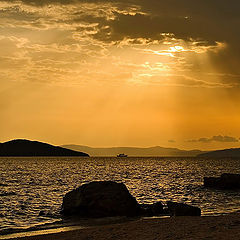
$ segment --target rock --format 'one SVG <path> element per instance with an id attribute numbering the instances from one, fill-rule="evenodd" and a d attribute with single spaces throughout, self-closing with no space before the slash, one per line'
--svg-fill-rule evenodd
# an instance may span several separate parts
<path id="1" fill-rule="evenodd" d="M 167 204 L 169 212 L 172 216 L 201 216 L 201 209 L 197 207 L 192 206 L 182 203 L 177 203 L 169 201 L 168 200 Z"/>
<path id="2" fill-rule="evenodd" d="M 218 177 L 204 177 L 204 186 L 206 187 L 220 189 L 239 189 L 240 187 L 240 174 L 231 174 L 225 173 Z"/>
<path id="3" fill-rule="evenodd" d="M 155 202 L 157 203 L 149 204 L 143 204 L 139 205 L 141 206 L 141 215 L 152 217 L 150 216 L 156 216 L 160 215 L 164 213 L 163 206 L 164 205 L 160 202 Z"/>
<path id="4" fill-rule="evenodd" d="M 47 211 L 41 210 L 38 215 L 38 216 L 51 217 L 51 218 L 54 217 L 54 214 L 49 211 Z"/>
<path id="5" fill-rule="evenodd" d="M 209 188 L 214 187 L 216 187 L 220 185 L 219 181 L 220 183 L 220 178 L 212 177 L 204 177 L 204 187 L 211 187 Z"/>
<path id="6" fill-rule="evenodd" d="M 137 202 L 135 198 L 130 194 L 126 186 L 122 183 L 118 183 L 111 181 L 96 181 L 86 184 L 84 184 L 78 188 L 74 190 L 69 192 L 65 195 L 63 199 L 62 210 L 62 215 L 76 215 L 80 217 L 101 217 L 124 216 L 135 216 L 140 214 L 140 206 Z"/>
<path id="7" fill-rule="evenodd" d="M 223 186 L 223 188 L 233 189 L 236 188 L 240 188 L 240 174 L 231 174 L 225 173 L 221 175 L 220 180 L 221 178 L 221 183 Z"/>
<path id="8" fill-rule="evenodd" d="M 46 213 L 42 210 L 40 211 L 38 216 L 44 216 L 45 214 Z"/>
<path id="9" fill-rule="evenodd" d="M 156 216 L 162 214 L 163 214 L 163 204 L 161 202 L 157 202 L 153 204 L 152 205 L 152 209 L 154 216 Z"/>

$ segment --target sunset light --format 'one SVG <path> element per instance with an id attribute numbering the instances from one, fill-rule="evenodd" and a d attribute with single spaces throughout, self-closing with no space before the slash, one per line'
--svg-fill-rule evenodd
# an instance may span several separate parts
<path id="1" fill-rule="evenodd" d="M 219 148 L 226 143 L 213 141 L 205 144 L 188 140 L 219 135 L 231 136 L 236 138 L 240 135 L 238 107 L 239 97 L 239 73 L 237 49 L 238 43 L 226 33 L 212 33 L 225 26 L 220 18 L 211 20 L 211 24 L 205 23 L 213 15 L 203 6 L 198 11 L 206 11 L 207 17 L 199 19 L 199 15 L 179 5 L 173 12 L 167 4 L 131 2 L 127 3 L 107 1 L 103 3 L 92 1 L 35 1 L 5 1 L 0 2 L 1 11 L 0 34 L 1 120 L 1 137 L 2 141 L 16 137 L 45 140 L 58 144 L 71 142 L 82 143 L 93 146 L 107 146 L 122 145 L 141 146 L 158 145 L 190 148 L 212 149 Z M 228 146 L 236 146 L 237 143 L 233 142 Z M 176 139 L 171 144 L 168 139 Z M 142 137 L 149 133 L 148 139 Z M 232 21 L 232 29 L 236 25 Z M 225 32 L 229 32 L 226 26 Z"/>
<path id="2" fill-rule="evenodd" d="M 45 240 L 163 240 L 240 240 L 240 49 L 240 0 L 35 0 L 0 0 L 0 239 Z"/>

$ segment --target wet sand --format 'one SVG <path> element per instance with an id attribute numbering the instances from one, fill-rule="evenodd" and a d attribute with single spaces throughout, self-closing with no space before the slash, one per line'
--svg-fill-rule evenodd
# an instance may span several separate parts
<path id="1" fill-rule="evenodd" d="M 173 240 L 182 239 L 186 240 L 205 239 L 223 239 L 240 240 L 240 213 L 235 213 L 233 214 L 218 216 L 194 217 L 176 217 L 157 219 L 143 219 L 122 223 L 99 226 L 95 226 L 87 228 L 57 233 L 27 237 L 15 238 L 21 240 L 98 240 L 113 240 L 117 239 L 122 240 L 154 240 L 165 239 Z"/>

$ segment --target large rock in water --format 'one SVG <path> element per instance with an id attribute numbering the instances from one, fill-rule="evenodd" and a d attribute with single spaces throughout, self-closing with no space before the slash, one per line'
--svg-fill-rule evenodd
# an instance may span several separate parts
<path id="1" fill-rule="evenodd" d="M 62 214 L 67 215 L 76 215 L 80 217 L 100 217 L 123 216 L 135 216 L 140 214 L 140 206 L 137 202 L 135 198 L 131 195 L 126 187 L 123 183 L 118 183 L 111 181 L 97 181 L 85 184 L 74 190 L 66 194 L 63 199 L 62 210 Z"/>
<path id="2" fill-rule="evenodd" d="M 218 177 L 204 177 L 204 185 L 205 187 L 221 189 L 240 189 L 240 174 L 231 174 L 225 173 Z"/>
<path id="3" fill-rule="evenodd" d="M 192 206 L 182 203 L 177 203 L 169 201 L 167 203 L 168 209 L 171 215 L 174 216 L 201 216 L 201 209 L 197 207 Z"/>

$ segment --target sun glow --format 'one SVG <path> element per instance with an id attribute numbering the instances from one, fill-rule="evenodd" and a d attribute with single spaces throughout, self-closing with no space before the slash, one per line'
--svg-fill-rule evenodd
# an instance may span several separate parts
<path id="1" fill-rule="evenodd" d="M 165 140 L 177 138 L 194 139 L 204 132 L 208 135 L 230 134 L 234 131 L 239 133 L 239 98 L 238 51 L 238 39 L 233 31 L 225 38 L 220 34 L 229 32 L 225 24 L 214 24 L 215 32 L 211 22 L 209 27 L 200 25 L 213 19 L 215 15 L 210 18 L 199 19 L 200 15 L 186 17 L 185 6 L 182 12 L 175 11 L 163 12 L 163 3 L 158 5 L 156 1 L 137 1 L 140 5 L 135 5 L 128 1 L 102 3 L 102 1 L 55 1 L 40 0 L 11 1 L 1 1 L 2 14 L 0 14 L 0 77 L 1 81 L 0 98 L 1 131 L 2 141 L 9 137 L 23 137 L 35 139 L 42 136 L 46 140 L 60 143 L 67 142 L 80 142 L 91 145 L 97 144 L 108 145 L 135 145 L 168 144 Z M 148 6 L 157 4 L 158 10 L 148 11 Z M 186 147 L 190 144 L 182 140 Z M 165 32 L 158 32 L 161 28 Z M 235 47 L 231 46 L 230 39 Z"/>
<path id="2" fill-rule="evenodd" d="M 186 50 L 181 46 L 173 46 L 175 47 L 170 47 L 170 50 L 168 51 L 173 52 L 175 53 L 176 52 L 183 52 Z"/>

